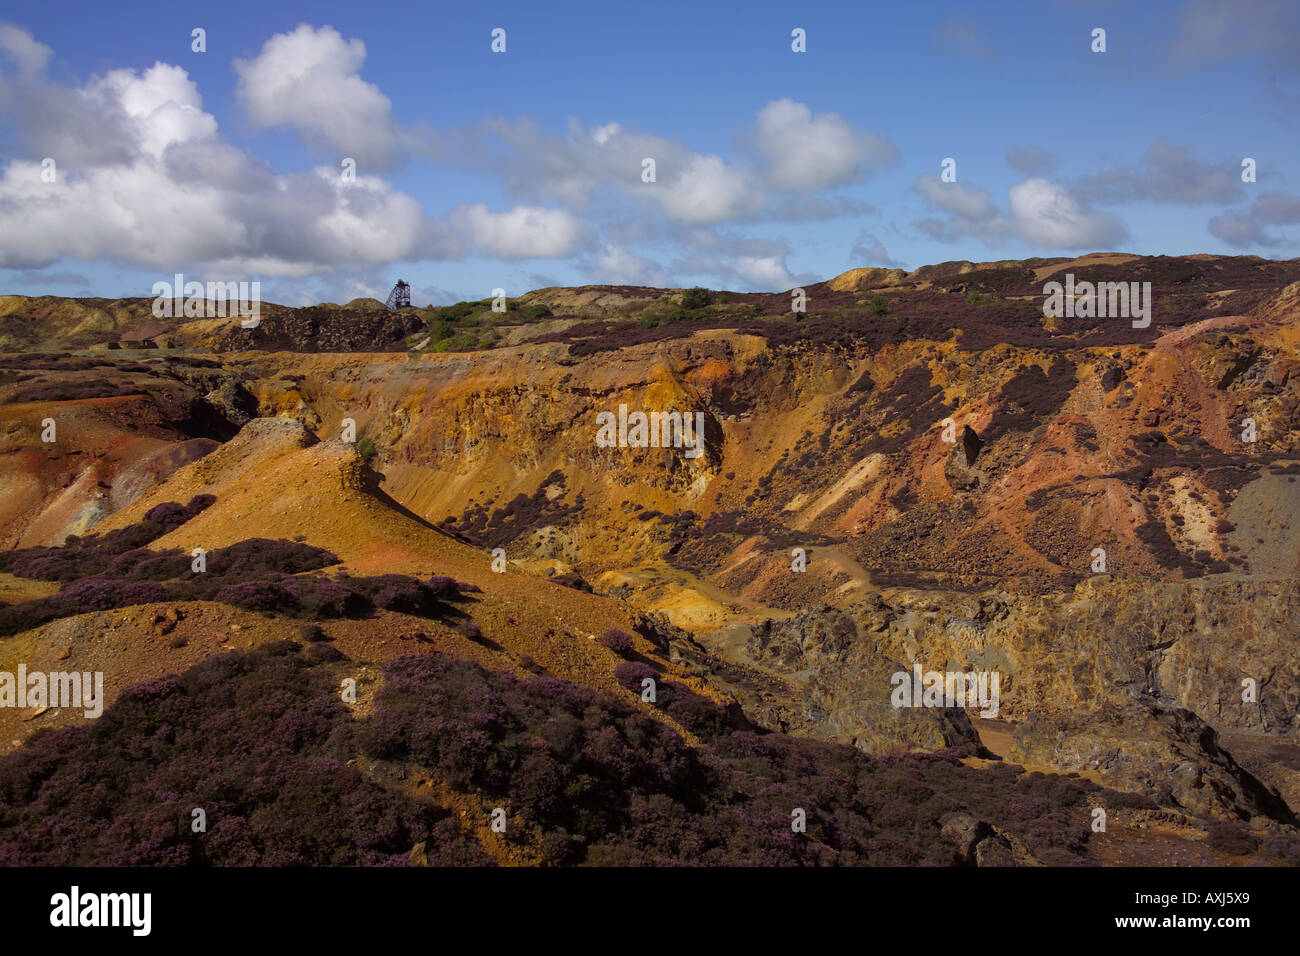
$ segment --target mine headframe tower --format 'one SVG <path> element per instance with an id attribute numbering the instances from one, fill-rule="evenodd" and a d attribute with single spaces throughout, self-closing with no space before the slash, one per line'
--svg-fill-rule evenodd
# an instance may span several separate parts
<path id="1" fill-rule="evenodd" d="M 407 308 L 411 306 L 410 297 L 410 285 L 403 280 L 399 279 L 390 293 L 386 301 L 386 306 L 389 310 L 394 309 Z"/>

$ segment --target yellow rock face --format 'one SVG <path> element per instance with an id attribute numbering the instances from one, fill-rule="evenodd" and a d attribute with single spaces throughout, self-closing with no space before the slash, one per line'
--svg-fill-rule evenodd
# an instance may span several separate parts
<path id="1" fill-rule="evenodd" d="M 860 291 L 874 289 L 898 287 L 906 279 L 907 273 L 900 269 L 868 268 L 857 268 L 845 272 L 827 282 L 832 291 Z"/>

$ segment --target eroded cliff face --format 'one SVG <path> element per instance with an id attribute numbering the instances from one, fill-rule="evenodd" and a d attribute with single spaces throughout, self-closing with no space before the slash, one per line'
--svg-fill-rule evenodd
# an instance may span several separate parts
<path id="1" fill-rule="evenodd" d="M 825 607 L 754 627 L 740 652 L 727 632 L 699 636 L 701 646 L 729 651 L 748 664 L 785 679 L 786 702 L 810 732 L 883 753 L 901 741 L 920 750 L 951 744 L 950 710 L 897 710 L 890 705 L 893 674 L 909 674 L 917 663 L 924 672 L 998 673 L 1000 691 L 995 717 L 1013 728 L 1002 756 L 1028 766 L 1095 773 L 1113 786 L 1168 793 L 1182 806 L 1204 812 L 1257 814 L 1269 803 L 1268 789 L 1292 790 L 1291 776 L 1281 765 L 1265 787 L 1219 755 L 1213 729 L 1242 731 L 1300 743 L 1300 667 L 1294 654 L 1300 592 L 1294 581 L 1261 582 L 1229 577 L 1192 582 L 1162 583 L 1093 579 L 1062 596 L 966 595 L 896 590 L 844 609 Z"/>
<path id="2" fill-rule="evenodd" d="M 349 417 L 374 444 L 389 493 L 428 520 L 453 524 L 507 549 L 511 560 L 649 592 L 640 603 L 664 608 L 686 627 L 707 628 L 721 620 L 711 589 L 723 589 L 736 604 L 791 610 L 820 602 L 851 604 L 874 582 L 1038 592 L 1068 587 L 1097 572 L 1167 580 L 1229 572 L 1294 575 L 1300 532 L 1281 512 L 1300 500 L 1295 449 L 1300 430 L 1295 354 L 1282 329 L 1248 318 L 1237 332 L 1215 318 L 1141 346 L 1050 351 L 1009 346 L 968 354 L 945 342 L 906 343 L 873 351 L 773 349 L 757 337 L 716 330 L 669 342 L 634 346 L 574 360 L 557 344 L 438 356 L 273 356 L 235 361 L 263 415 L 290 415 L 329 436 Z M 596 440 L 600 414 L 616 414 L 621 405 L 634 412 L 703 414 L 704 428 L 698 458 L 681 448 L 602 447 Z M 694 588 L 677 608 L 666 588 L 675 581 Z M 806 572 L 789 572 L 795 547 L 806 551 Z M 565 506 L 574 512 L 562 521 L 546 520 Z"/>

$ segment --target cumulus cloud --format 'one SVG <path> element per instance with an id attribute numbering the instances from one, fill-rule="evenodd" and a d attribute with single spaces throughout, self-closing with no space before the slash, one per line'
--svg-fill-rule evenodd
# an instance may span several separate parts
<path id="1" fill-rule="evenodd" d="M 997 209 L 987 190 L 971 190 L 960 184 L 943 182 L 937 175 L 928 174 L 919 176 L 914 186 L 930 204 L 953 215 L 959 219 L 975 222 L 989 222 L 997 216 Z"/>
<path id="2" fill-rule="evenodd" d="M 11 162 L 0 184 L 0 267 L 43 267 L 65 257 L 87 260 L 105 260 L 169 271 L 186 262 L 208 263 L 213 269 L 288 275 L 310 274 L 335 265 L 429 257 L 452 257 L 461 251 L 445 226 L 426 220 L 417 202 L 381 181 L 361 177 L 352 185 L 341 185 L 336 172 L 326 169 L 290 176 L 270 176 L 272 190 L 236 193 L 208 184 L 173 180 L 162 167 L 144 163 L 95 170 L 77 179 L 42 185 L 36 164 Z"/>
<path id="3" fill-rule="evenodd" d="M 1113 215 L 1095 210 L 1072 197 L 1064 187 L 1041 178 L 1034 178 L 1011 187 L 1009 193 L 1011 216 L 1016 233 L 1022 239 L 1045 247 L 1058 249 L 1101 248 L 1113 245 L 1126 237 L 1126 231 L 1121 221 Z"/>
<path id="4" fill-rule="evenodd" d="M 1270 248 L 1293 242 L 1266 228 L 1271 226 L 1300 224 L 1300 198 L 1277 192 L 1270 192 L 1259 195 L 1247 211 L 1231 210 L 1210 219 L 1207 226 L 1210 233 L 1230 245 L 1241 248 L 1259 247 Z"/>
<path id="5" fill-rule="evenodd" d="M 751 174 L 744 169 L 731 165 L 715 155 L 701 156 L 691 156 L 684 167 L 652 194 L 671 218 L 684 223 L 705 223 L 742 218 L 752 215 L 761 204 L 762 196 Z"/>
<path id="6" fill-rule="evenodd" d="M 425 128 L 416 136 L 421 154 L 437 161 L 497 172 L 516 199 L 529 202 L 556 202 L 579 211 L 587 211 L 599 196 L 642 203 L 642 209 L 657 210 L 673 223 L 712 223 L 761 220 L 802 221 L 866 213 L 873 208 L 857 200 L 813 196 L 808 193 L 852 182 L 898 159 L 896 147 L 876 135 L 854 128 L 834 113 L 815 114 L 805 105 L 785 98 L 765 104 L 741 139 L 755 148 L 752 154 L 731 162 L 717 155 L 695 153 L 679 141 L 639 131 L 616 121 L 588 127 L 572 116 L 563 135 L 544 131 L 533 120 L 490 119 L 475 127 L 452 135 Z M 654 160 L 655 182 L 645 182 L 642 178 L 644 160 Z"/>
<path id="7" fill-rule="evenodd" d="M 661 185 L 642 183 L 643 159 L 654 159 L 657 177 L 662 180 L 685 168 L 692 154 L 682 144 L 631 129 L 615 122 L 588 128 L 571 116 L 564 135 L 545 132 L 533 119 L 507 120 L 492 117 L 476 127 L 450 134 L 424 128 L 417 138 L 420 152 L 434 161 L 494 172 L 503 179 L 512 196 L 523 201 L 558 202 L 573 210 L 586 210 L 598 192 L 651 196 Z"/>
<path id="8" fill-rule="evenodd" d="M 1095 202 L 1109 203 L 1129 201 L 1148 201 L 1191 204 L 1202 203 L 1233 203 L 1242 198 L 1239 161 L 1226 160 L 1216 164 L 1201 163 L 1193 158 L 1187 148 L 1158 139 L 1149 146 L 1140 164 L 1117 167 L 1080 180 L 1075 189 L 1076 194 Z"/>
<path id="9" fill-rule="evenodd" d="M 934 207 L 947 213 L 947 217 L 921 219 L 916 226 L 939 241 L 954 241 L 970 235 L 992 246 L 1014 237 L 1042 247 L 1057 249 L 1097 248 L 1112 245 L 1126 236 L 1126 229 L 1117 217 L 1094 209 L 1059 185 L 1040 178 L 1031 178 L 1008 189 L 1009 213 L 1004 215 L 992 200 L 988 191 L 968 189 L 956 183 L 944 183 L 935 175 L 918 178 L 915 188 Z"/>
<path id="10" fill-rule="evenodd" d="M 459 206 L 450 213 L 449 221 L 480 252 L 491 257 L 506 260 L 568 256 L 577 249 L 584 233 L 582 223 L 567 210 L 528 206 L 518 206 L 503 213 L 493 213 L 483 203 Z"/>
<path id="11" fill-rule="evenodd" d="M 125 116 L 139 152 L 149 159 L 160 160 L 170 145 L 211 141 L 217 132 L 216 119 L 202 110 L 202 101 L 197 89 L 184 69 L 177 66 L 157 63 L 142 74 L 127 70 L 115 70 L 88 85 L 87 92 L 90 99 L 115 104 Z"/>
<path id="12" fill-rule="evenodd" d="M 587 272 L 594 282 L 605 284 L 647 286 L 665 288 L 675 285 L 668 274 L 653 260 L 634 254 L 624 247 L 612 244 L 604 244 L 587 266 Z"/>
<path id="13" fill-rule="evenodd" d="M 20 76 L 25 79 L 30 78 L 44 71 L 53 53 L 50 47 L 35 40 L 30 32 L 11 24 L 0 24 L 0 54 L 16 65 Z"/>
<path id="14" fill-rule="evenodd" d="M 691 274 L 716 276 L 727 286 L 732 281 L 739 281 L 742 287 L 740 291 L 779 292 L 798 286 L 801 280 L 792 275 L 785 266 L 784 255 L 738 255 L 734 256 L 703 256 L 692 258 L 689 263 L 685 262 L 678 263 L 679 270 Z"/>
<path id="15" fill-rule="evenodd" d="M 816 190 L 840 185 L 860 178 L 871 170 L 898 161 L 898 151 L 892 144 L 869 132 L 855 130 L 836 113 L 824 113 L 814 116 L 808 106 L 787 98 L 769 102 L 759 111 L 753 135 L 756 145 L 770 163 L 769 180 L 778 188 L 800 190 Z"/>
<path id="16" fill-rule="evenodd" d="M 862 233 L 849 253 L 854 263 L 891 268 L 902 268 L 903 264 L 890 257 L 886 248 L 874 235 Z"/>
<path id="17" fill-rule="evenodd" d="M 332 27 L 315 28 L 303 23 L 291 32 L 271 36 L 255 58 L 233 62 L 239 78 L 235 94 L 255 125 L 262 128 L 284 125 L 293 128 L 311 145 L 331 149 L 362 164 L 388 165 L 400 155 L 400 137 L 389 99 L 375 86 L 358 75 L 367 55 L 364 43 L 359 39 L 346 40 Z"/>
<path id="18" fill-rule="evenodd" d="M 127 70 L 114 71 L 79 88 L 65 88 L 50 83 L 44 73 L 51 49 L 35 40 L 25 29 L 0 23 L 0 66 L 17 66 L 16 81 L 12 70 L 0 70 L 0 108 L 12 122 L 19 154 L 52 158 L 60 165 L 83 167 L 130 162 L 140 148 L 139 124 L 147 118 L 146 100 L 157 98 L 167 86 L 175 93 L 177 82 L 162 63 L 141 74 Z M 183 92 L 175 102 L 175 108 L 184 112 L 194 100 Z"/>
<path id="19" fill-rule="evenodd" d="M 1290 72 L 1300 69 L 1300 62 L 1294 54 L 1300 42 L 1300 8 L 1291 0 L 1238 0 L 1230 5 L 1213 0 L 1192 0 L 1182 7 L 1174 20 L 1175 28 L 1170 48 L 1175 61 L 1190 67 L 1197 67 L 1235 57 L 1257 58 L 1269 69 Z"/>
<path id="20" fill-rule="evenodd" d="M 45 183 L 39 161 L 11 160 L 0 175 L 0 268 L 42 268 L 62 258 L 110 261 L 169 272 L 191 264 L 245 274 L 306 275 L 333 267 L 406 259 L 459 257 L 464 249 L 447 224 L 426 218 L 418 202 L 380 178 L 362 175 L 345 184 L 334 167 L 282 175 L 224 139 L 189 75 L 178 66 L 159 63 L 143 71 L 116 70 L 76 88 L 57 87 L 42 78 L 6 90 L 16 99 L 23 144 L 47 146 L 27 154 L 55 158 L 57 177 Z M 85 148 L 77 164 L 74 131 L 78 121 L 95 117 L 81 133 L 83 139 L 103 131 L 109 149 Z M 40 107 L 50 104 L 62 107 L 46 117 L 50 129 L 42 129 Z"/>
<path id="21" fill-rule="evenodd" d="M 1032 176 L 1049 172 L 1059 164 L 1059 154 L 1035 147 L 1011 147 L 1006 150 L 1006 158 L 1008 162 L 1016 171 L 1028 176 Z"/>
<path id="22" fill-rule="evenodd" d="M 989 191 L 969 189 L 959 183 L 945 183 L 937 175 L 925 174 L 916 179 L 914 189 L 923 196 L 931 207 L 948 214 L 943 218 L 927 217 L 916 222 L 917 227 L 932 238 L 945 242 L 954 242 L 966 236 L 974 236 L 989 244 L 994 244 L 1004 239 L 1010 226 L 992 200 Z"/>

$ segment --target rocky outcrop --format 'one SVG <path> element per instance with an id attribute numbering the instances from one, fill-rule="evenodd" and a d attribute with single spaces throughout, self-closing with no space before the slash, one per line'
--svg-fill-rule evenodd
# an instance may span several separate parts
<path id="1" fill-rule="evenodd" d="M 979 486 L 980 476 L 974 466 L 984 443 L 969 425 L 964 425 L 962 431 L 945 465 L 944 475 L 950 487 L 955 491 L 969 491 Z"/>
<path id="2" fill-rule="evenodd" d="M 1294 657 L 1295 624 L 1300 615 L 1300 592 L 1294 583 L 1226 579 L 1176 584 L 1123 581 L 1098 576 L 1061 599 L 991 594 L 972 596 L 905 591 L 878 594 L 846 609 L 820 607 L 783 621 L 754 625 L 744 651 L 757 667 L 781 676 L 801 702 L 806 733 L 853 744 L 871 752 L 980 745 L 966 710 L 932 708 L 895 709 L 890 703 L 891 675 L 918 663 L 926 672 L 998 671 L 1000 678 L 999 717 L 1012 722 L 1012 744 L 1002 757 L 1037 769 L 1098 774 L 1113 788 L 1138 792 L 1195 815 L 1293 822 L 1295 816 L 1274 785 L 1243 768 L 1218 742 L 1215 725 L 1300 740 L 1300 665 Z M 1253 675 L 1256 694 L 1245 693 L 1244 675 Z"/>
<path id="3" fill-rule="evenodd" d="M 1241 819 L 1262 817 L 1291 826 L 1297 825 L 1296 816 L 1275 788 L 1266 785 L 1238 764 L 1232 756 L 1220 747 L 1214 729 L 1187 709 L 1166 710 L 1139 701 L 1126 706 L 1107 706 L 1095 712 L 1028 719 L 1015 728 L 1006 758 L 1018 763 L 1065 772 L 1094 772 L 1102 775 L 1111 788 L 1147 794 L 1162 806 L 1173 807 L 1196 816 Z"/>
<path id="4" fill-rule="evenodd" d="M 414 309 L 397 310 L 356 308 L 324 305 L 291 310 L 280 310 L 262 320 L 256 327 L 244 328 L 242 324 L 233 324 L 218 341 L 215 349 L 220 352 L 256 350 L 309 352 L 333 352 L 380 351 L 405 348 L 405 339 L 424 329 L 424 317 Z"/>
<path id="5" fill-rule="evenodd" d="M 783 621 L 769 621 L 755 627 L 746 648 L 749 657 L 765 669 L 786 675 L 803 693 L 803 715 L 808 733 L 851 744 L 867 752 L 882 753 L 902 747 L 907 749 L 934 750 L 958 747 L 980 751 L 979 739 L 966 713 L 958 708 L 894 707 L 890 700 L 893 674 L 910 671 L 911 661 L 863 651 L 884 619 L 869 617 L 862 621 L 824 609 Z"/>

